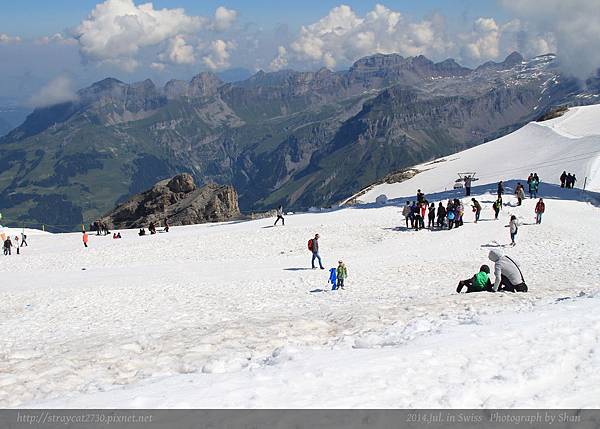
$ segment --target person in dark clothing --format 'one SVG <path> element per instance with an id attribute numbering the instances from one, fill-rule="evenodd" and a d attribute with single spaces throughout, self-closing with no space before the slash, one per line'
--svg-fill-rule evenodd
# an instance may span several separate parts
<path id="1" fill-rule="evenodd" d="M 446 211 L 446 209 L 441 201 L 438 206 L 437 215 L 437 226 L 442 229 L 445 225 Z"/>
<path id="2" fill-rule="evenodd" d="M 418 189 L 417 192 L 417 196 L 416 194 L 417 200 L 417 204 L 420 205 L 425 199 L 425 194 L 420 190 L 422 189 Z"/>
<path id="3" fill-rule="evenodd" d="M 500 181 L 498 184 L 497 189 L 497 193 L 498 199 L 502 200 L 502 195 L 504 194 L 505 190 L 504 191 L 503 181 Z"/>
<path id="4" fill-rule="evenodd" d="M 420 208 L 416 206 L 415 205 L 414 216 L 414 227 L 417 231 L 421 229 L 424 222 L 423 223 L 423 219 L 421 215 Z"/>
<path id="5" fill-rule="evenodd" d="M 502 200 L 503 199 L 499 198 L 493 203 L 493 209 L 495 214 L 495 218 L 497 221 L 499 214 L 499 213 L 502 207 Z"/>
<path id="6" fill-rule="evenodd" d="M 165 219 L 164 224 L 165 224 L 164 228 L 164 232 L 167 232 L 168 234 L 170 226 L 169 225 L 168 219 Z"/>
<path id="7" fill-rule="evenodd" d="M 285 220 L 283 214 L 283 207 L 280 205 L 277 209 L 276 214 L 277 218 L 274 224 L 275 227 L 280 219 L 282 221 L 282 225 L 285 226 Z"/>
<path id="8" fill-rule="evenodd" d="M 411 228 L 414 228 L 415 226 L 415 214 L 418 210 L 417 206 L 416 208 L 416 203 L 413 201 L 410 207 L 410 212 L 409 216 Z"/>
<path id="9" fill-rule="evenodd" d="M 12 242 L 10 238 L 8 236 L 4 242 L 4 255 L 6 255 L 10 256 L 11 254 L 11 250 L 13 246 Z"/>
<path id="10" fill-rule="evenodd" d="M 568 173 L 566 177 L 566 188 L 569 189 L 572 187 L 572 177 L 571 173 Z"/>
<path id="11" fill-rule="evenodd" d="M 566 184 L 567 174 L 564 170 L 560 177 L 561 188 L 565 188 Z"/>
<path id="12" fill-rule="evenodd" d="M 317 233 L 314 238 L 311 241 L 310 249 L 312 253 L 312 259 L 311 263 L 312 265 L 312 269 L 316 268 L 315 264 L 315 260 L 318 260 L 320 268 L 320 269 L 324 269 L 321 258 L 319 254 L 319 246 L 318 241 L 320 237 Z"/>
<path id="13" fill-rule="evenodd" d="M 144 228 L 141 228 L 138 233 L 139 236 L 145 236 L 146 234 L 146 232 Z"/>
<path id="14" fill-rule="evenodd" d="M 453 227 L 456 219 L 456 210 L 454 204 L 450 201 L 449 200 L 446 209 L 447 216 L 448 220 L 448 228 L 450 231 Z"/>
<path id="15" fill-rule="evenodd" d="M 27 235 L 25 235 L 22 231 L 21 236 L 21 243 L 20 247 L 26 246 L 27 248 L 28 246 L 27 239 Z"/>
<path id="16" fill-rule="evenodd" d="M 150 222 L 149 226 L 148 227 L 149 231 L 151 235 L 156 234 L 156 228 L 154 222 Z"/>
<path id="17" fill-rule="evenodd" d="M 465 280 L 460 281 L 457 287 L 456 292 L 460 294 L 464 286 L 468 287 L 466 293 L 471 293 L 487 291 L 488 292 L 494 292 L 492 284 L 490 278 L 489 279 L 490 270 L 489 266 L 483 264 L 480 268 L 479 272 L 475 274 L 472 278 Z"/>
<path id="18" fill-rule="evenodd" d="M 575 174 L 572 174 L 571 180 L 571 184 L 570 188 L 573 189 L 577 180 Z"/>
<path id="19" fill-rule="evenodd" d="M 470 196 L 471 194 L 471 188 L 473 179 L 472 178 L 470 175 L 468 175 L 464 178 L 465 190 L 465 194 L 466 196 Z"/>
<path id="20" fill-rule="evenodd" d="M 434 203 L 431 203 L 428 209 L 428 227 L 429 229 L 433 229 L 435 225 L 435 211 L 436 211 Z"/>

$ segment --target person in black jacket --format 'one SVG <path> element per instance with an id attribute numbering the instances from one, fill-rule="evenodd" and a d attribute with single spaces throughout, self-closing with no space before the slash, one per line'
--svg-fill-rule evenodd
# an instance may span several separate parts
<path id="1" fill-rule="evenodd" d="M 504 194 L 505 190 L 504 191 L 503 181 L 500 181 L 498 184 L 497 189 L 497 193 L 498 199 L 502 200 L 502 195 Z"/>
<path id="2" fill-rule="evenodd" d="M 442 229 L 445 225 L 445 220 L 447 213 L 446 214 L 446 209 L 443 204 L 441 201 L 438 206 L 437 215 L 437 226 Z"/>
<path id="3" fill-rule="evenodd" d="M 435 205 L 434 203 L 431 203 L 428 209 L 428 227 L 429 229 L 433 229 L 435 225 L 435 216 L 436 212 Z"/>

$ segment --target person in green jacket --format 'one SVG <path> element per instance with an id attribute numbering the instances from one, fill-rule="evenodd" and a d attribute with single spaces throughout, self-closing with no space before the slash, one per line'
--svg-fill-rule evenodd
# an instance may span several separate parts
<path id="1" fill-rule="evenodd" d="M 472 278 L 465 280 L 459 282 L 457 289 L 456 288 L 457 293 L 461 293 L 462 288 L 465 286 L 467 287 L 466 293 L 480 292 L 484 291 L 493 292 L 492 286 L 491 282 L 489 278 L 490 268 L 486 265 L 481 265 L 479 272 L 475 274 Z"/>
<path id="2" fill-rule="evenodd" d="M 337 269 L 337 288 L 340 289 L 344 289 L 344 283 L 345 277 L 346 279 L 348 275 L 347 273 L 347 269 L 344 263 L 340 259 Z"/>

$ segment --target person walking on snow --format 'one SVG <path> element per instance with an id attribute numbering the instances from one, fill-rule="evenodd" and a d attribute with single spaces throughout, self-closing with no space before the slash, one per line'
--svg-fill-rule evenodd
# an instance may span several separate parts
<path id="1" fill-rule="evenodd" d="M 564 170 L 560 177 L 560 181 L 561 185 L 560 186 L 561 188 L 565 188 L 566 184 L 567 174 Z"/>
<path id="2" fill-rule="evenodd" d="M 572 174 L 571 179 L 571 183 L 570 188 L 573 189 L 577 180 L 575 174 Z"/>
<path id="3" fill-rule="evenodd" d="M 312 269 L 316 268 L 315 264 L 315 260 L 318 260 L 320 268 L 320 269 L 324 269 L 321 258 L 319 254 L 319 245 L 318 241 L 320 237 L 319 234 L 315 234 L 315 237 L 308 242 L 309 249 L 312 253 L 312 259 L 311 263 L 312 265 Z"/>
<path id="4" fill-rule="evenodd" d="M 475 222 L 473 223 L 477 223 L 479 220 L 482 209 L 482 208 L 479 202 L 474 198 L 472 198 L 473 207 L 473 211 L 475 214 Z"/>
<path id="5" fill-rule="evenodd" d="M 423 229 L 425 228 L 425 224 L 424 220 L 427 212 L 428 205 L 428 201 L 426 200 L 425 200 L 421 203 L 420 212 L 421 217 L 420 220 L 420 228 Z"/>
<path id="6" fill-rule="evenodd" d="M 497 221 L 499 214 L 499 213 L 502 207 L 502 201 L 499 197 L 493 204 L 493 209 L 495 214 L 495 218 Z"/>
<path id="7" fill-rule="evenodd" d="M 420 207 L 414 204 L 411 207 L 413 219 L 413 227 L 418 231 L 421 227 L 422 220 L 420 212 Z"/>
<path id="8" fill-rule="evenodd" d="M 542 220 L 542 216 L 545 211 L 545 204 L 542 198 L 540 198 L 535 207 L 536 219 L 536 224 L 541 224 Z"/>
<path id="9" fill-rule="evenodd" d="M 504 194 L 505 190 L 504 191 L 503 181 L 501 181 L 498 183 L 497 190 L 497 195 L 498 199 L 502 200 L 502 195 Z"/>
<path id="10" fill-rule="evenodd" d="M 87 242 L 88 244 L 88 239 L 89 239 L 88 235 L 86 231 L 82 231 L 83 235 L 82 238 L 85 249 L 86 248 L 88 247 Z"/>
<path id="11" fill-rule="evenodd" d="M 27 248 L 28 246 L 28 244 L 26 240 L 27 239 L 27 235 L 25 235 L 22 231 L 21 236 L 21 243 L 20 247 L 26 246 Z"/>
<path id="12" fill-rule="evenodd" d="M 530 199 L 532 199 L 536 198 L 537 195 L 538 183 L 535 179 L 533 176 L 529 183 L 529 191 Z"/>
<path id="13" fill-rule="evenodd" d="M 495 263 L 494 271 L 495 277 L 495 281 L 492 287 L 493 291 L 526 292 L 529 290 L 526 284 L 520 267 L 514 259 L 506 255 L 504 255 L 499 251 L 494 249 L 489 252 L 488 258 Z"/>
<path id="14" fill-rule="evenodd" d="M 409 228 L 409 224 L 411 211 L 410 202 L 408 201 L 406 201 L 406 205 L 403 207 L 402 214 L 404 216 L 407 230 Z"/>
<path id="15" fill-rule="evenodd" d="M 435 225 L 435 204 L 433 203 L 430 204 L 428 211 L 428 227 L 429 229 L 433 229 Z"/>
<path id="16" fill-rule="evenodd" d="M 274 224 L 275 227 L 280 219 L 282 221 L 282 225 L 285 226 L 285 220 L 283 214 L 283 208 L 281 204 L 277 209 L 276 214 L 277 218 Z"/>
<path id="17" fill-rule="evenodd" d="M 345 265 L 341 259 L 339 262 L 338 260 L 338 265 L 336 273 L 337 279 L 337 288 L 340 289 L 344 289 L 344 281 L 347 277 L 348 276 L 347 269 Z"/>
<path id="18" fill-rule="evenodd" d="M 490 270 L 489 266 L 483 264 L 480 268 L 479 272 L 475 274 L 472 278 L 465 280 L 460 281 L 456 290 L 457 293 L 461 293 L 462 288 L 466 286 L 467 288 L 466 293 L 482 292 L 484 291 L 493 292 L 492 284 L 489 278 Z"/>
<path id="19" fill-rule="evenodd" d="M 17 236 L 14 237 L 15 245 L 13 246 L 15 246 L 17 254 L 18 255 L 20 254 L 19 237 Z"/>
<path id="20" fill-rule="evenodd" d="M 515 240 L 518 233 L 518 229 L 520 225 L 519 221 L 515 215 L 512 215 L 510 219 L 509 225 L 511 241 L 511 245 L 513 246 L 517 245 Z"/>

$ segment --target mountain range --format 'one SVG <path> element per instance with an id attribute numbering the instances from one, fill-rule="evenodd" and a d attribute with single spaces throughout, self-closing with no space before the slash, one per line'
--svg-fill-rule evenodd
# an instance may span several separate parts
<path id="1" fill-rule="evenodd" d="M 515 52 L 501 62 L 489 62 L 470 70 L 451 59 L 436 63 L 422 56 L 405 58 L 397 54 L 368 56 L 357 61 L 346 71 L 299 72 L 290 70 L 268 73 L 261 71 L 242 81 L 226 83 L 213 74 L 202 72 L 189 81 L 171 80 L 160 88 L 150 80 L 128 84 L 110 77 L 78 91 L 76 100 L 34 110 L 21 125 L 0 139 L 0 210 L 9 222 L 56 225 L 66 229 L 89 222 L 162 179 L 184 172 L 190 173 L 198 184 L 215 183 L 233 185 L 238 192 L 241 211 L 264 210 L 282 204 L 291 210 L 333 204 L 391 172 L 477 145 L 512 131 L 557 105 L 591 104 L 599 101 L 600 78 L 581 82 L 560 73 L 558 58 L 550 54 L 527 60 Z"/>

